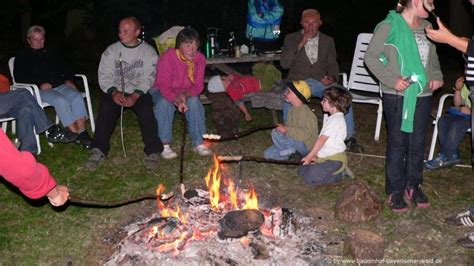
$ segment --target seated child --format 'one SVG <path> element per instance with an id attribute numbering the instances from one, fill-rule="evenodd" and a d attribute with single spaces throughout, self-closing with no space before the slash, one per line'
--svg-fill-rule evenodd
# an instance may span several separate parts
<path id="1" fill-rule="evenodd" d="M 243 113 L 246 121 L 251 121 L 252 119 L 251 115 L 245 105 L 244 101 L 242 100 L 245 95 L 252 93 L 259 92 L 261 88 L 260 81 L 254 77 L 250 76 L 245 76 L 235 75 L 231 75 L 223 76 L 218 75 L 214 76 L 209 80 L 208 87 L 208 91 L 212 93 L 222 92 L 226 92 Z"/>
<path id="2" fill-rule="evenodd" d="M 314 143 L 318 132 L 318 124 L 316 115 L 311 110 L 306 103 L 311 96 L 311 91 L 309 85 L 304 81 L 294 81 L 287 84 L 287 90 L 285 94 L 285 100 L 291 104 L 292 106 L 289 111 L 287 124 L 284 125 L 280 124 L 271 133 L 273 145 L 268 148 L 264 151 L 264 157 L 268 159 L 281 160 L 288 160 L 291 155 L 296 155 L 305 156 Z"/>
<path id="3" fill-rule="evenodd" d="M 466 132 L 470 128 L 471 114 L 471 102 L 469 99 L 469 90 L 464 82 L 464 77 L 462 76 L 456 80 L 454 88 L 454 101 L 453 99 L 454 107 L 449 108 L 447 112 L 442 115 L 438 123 L 439 140 L 440 146 L 440 151 L 434 159 L 425 162 L 425 168 L 432 170 L 442 167 L 446 167 L 461 163 L 458 153 L 458 147 Z"/>
<path id="4" fill-rule="evenodd" d="M 331 115 L 323 122 L 323 127 L 314 145 L 311 150 L 302 160 L 303 165 L 298 170 L 298 174 L 303 177 L 306 182 L 313 186 L 318 186 L 341 181 L 347 164 L 347 157 L 345 153 L 346 147 L 344 141 L 347 134 L 344 114 L 348 109 L 351 103 L 351 95 L 346 90 L 339 88 L 333 87 L 325 90 L 323 96 L 321 104 L 324 112 L 327 112 Z"/>

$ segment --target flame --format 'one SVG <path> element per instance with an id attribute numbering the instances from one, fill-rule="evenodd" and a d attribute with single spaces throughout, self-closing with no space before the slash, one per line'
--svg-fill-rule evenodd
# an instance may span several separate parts
<path id="1" fill-rule="evenodd" d="M 245 193 L 245 204 L 242 209 L 254 209 L 258 210 L 258 201 L 256 192 L 254 188 L 251 188 L 250 191 L 246 192 Z"/>
<path id="2" fill-rule="evenodd" d="M 231 178 L 227 179 L 228 185 L 228 191 L 231 203 L 233 208 L 235 209 L 239 209 L 238 206 L 238 200 L 234 182 L 233 182 Z"/>
<path id="3" fill-rule="evenodd" d="M 178 219 L 182 224 L 186 224 L 188 219 L 189 214 L 187 213 L 183 213 L 180 208 L 179 203 L 176 208 L 176 210 L 174 210 L 165 206 L 163 209 L 160 209 L 160 213 L 161 217 L 174 217 Z"/>
<path id="4" fill-rule="evenodd" d="M 220 193 L 220 188 L 221 176 L 219 173 L 219 161 L 218 161 L 216 156 L 214 156 L 214 167 L 209 170 L 208 173 L 205 178 L 206 184 L 209 190 L 210 196 L 211 209 L 218 210 L 219 205 Z"/>
<path id="5" fill-rule="evenodd" d="M 207 228 L 202 228 L 188 223 L 189 213 L 182 211 L 179 204 L 172 208 L 168 206 L 157 196 L 157 204 L 161 217 L 174 217 L 178 219 L 183 226 L 181 226 L 172 232 L 168 232 L 164 229 L 160 229 L 160 226 L 154 226 L 148 231 L 149 243 L 153 238 L 162 243 L 156 249 L 160 252 L 171 252 L 173 256 L 177 256 L 191 241 L 200 241 L 213 236 L 219 229 L 215 227 Z M 248 209 L 259 209 L 258 204 L 257 193 L 252 186 L 247 192 L 237 188 L 232 178 L 221 175 L 223 168 L 218 161 L 216 156 L 214 156 L 214 163 L 205 177 L 205 181 L 209 191 L 209 199 L 212 210 L 218 212 L 231 210 Z M 259 228 L 263 234 L 272 236 L 272 222 L 268 226 L 267 221 Z M 248 247 L 251 241 L 247 236 L 239 239 L 243 246 Z M 161 183 L 155 191 L 158 196 L 163 194 L 165 190 L 165 186 Z M 221 180 L 225 188 L 222 193 L 220 192 Z M 266 218 L 269 214 L 262 210 Z"/>

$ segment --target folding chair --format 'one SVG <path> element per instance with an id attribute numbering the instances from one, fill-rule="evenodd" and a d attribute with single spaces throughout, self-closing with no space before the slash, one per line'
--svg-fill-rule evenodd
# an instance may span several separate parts
<path id="1" fill-rule="evenodd" d="M 12 134 L 16 134 L 16 119 L 12 117 L 3 117 L 5 118 L 0 118 L 0 123 L 2 124 L 2 128 L 5 133 L 7 133 L 8 126 L 8 122 L 12 122 Z M 34 97 L 34 93 L 30 87 L 24 87 L 17 85 L 12 85 L 9 90 L 23 89 L 27 89 Z M 42 153 L 41 152 L 41 148 L 39 135 L 36 133 L 36 129 L 32 129 L 34 130 L 38 154 Z M 19 141 L 16 137 L 15 142 Z"/>
<path id="2" fill-rule="evenodd" d="M 451 94 L 446 94 L 441 97 L 439 102 L 437 111 L 436 116 L 433 121 L 434 128 L 433 131 L 431 143 L 429 153 L 428 160 L 432 160 L 433 159 L 437 141 L 438 131 L 438 122 L 444 111 L 444 104 L 445 100 L 449 97 L 453 97 L 455 95 Z M 472 132 L 472 129 L 468 129 L 465 133 Z"/>
<path id="3" fill-rule="evenodd" d="M 364 62 L 365 53 L 372 37 L 372 33 L 360 33 L 358 36 L 353 58 L 349 79 L 347 81 L 347 74 L 343 72 L 343 85 L 351 94 L 353 98 L 351 102 L 355 103 L 372 104 L 378 105 L 375 134 L 374 138 L 377 142 L 379 139 L 383 113 L 382 99 L 381 96 L 380 85 L 378 81 L 369 71 Z"/>
<path id="4" fill-rule="evenodd" d="M 75 74 L 75 77 L 80 79 L 83 82 L 84 92 L 81 92 L 82 96 L 85 98 L 92 132 L 95 132 L 95 123 L 92 106 L 90 93 L 89 88 L 88 81 L 86 76 L 82 74 Z M 38 86 L 36 84 L 20 83 L 16 83 L 14 76 L 14 63 L 15 57 L 9 58 L 9 67 L 10 73 L 12 77 L 13 83 L 14 84 L 25 87 L 30 87 L 33 91 L 35 96 L 43 109 L 46 107 L 52 106 L 42 100 L 40 95 Z M 56 124 L 59 123 L 59 119 L 56 115 Z"/>

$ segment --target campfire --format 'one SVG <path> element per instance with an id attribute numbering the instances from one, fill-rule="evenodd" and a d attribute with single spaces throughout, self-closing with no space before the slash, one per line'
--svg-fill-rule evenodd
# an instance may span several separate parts
<path id="1" fill-rule="evenodd" d="M 218 160 L 214 157 L 214 164 L 204 179 L 208 190 L 198 189 L 191 189 L 186 191 L 179 197 L 165 203 L 157 196 L 157 204 L 158 212 L 140 222 L 135 223 L 124 228 L 128 235 L 119 244 L 117 250 L 107 265 L 144 263 L 149 264 L 171 263 L 175 264 L 230 263 L 239 263 L 252 264 L 264 261 L 271 263 L 291 263 L 310 264 L 321 261 L 324 247 L 319 240 L 321 233 L 316 230 L 308 217 L 297 217 L 288 209 L 277 207 L 269 209 L 259 206 L 256 189 L 250 184 L 245 188 L 237 187 L 231 177 L 224 176 Z M 160 184 L 156 191 L 157 195 L 162 195 L 165 191 L 165 187 Z"/>

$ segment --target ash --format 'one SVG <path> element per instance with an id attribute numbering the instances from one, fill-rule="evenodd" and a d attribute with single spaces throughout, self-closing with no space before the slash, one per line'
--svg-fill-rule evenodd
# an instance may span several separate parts
<path id="1" fill-rule="evenodd" d="M 259 230 L 248 232 L 247 236 L 236 239 L 229 238 L 221 239 L 216 235 L 219 230 L 219 220 L 223 218 L 226 211 L 216 212 L 201 200 L 188 200 L 184 199 L 178 199 L 180 208 L 189 215 L 186 223 L 182 223 L 178 218 L 170 217 L 161 217 L 159 213 L 123 227 L 123 231 L 127 232 L 127 236 L 118 243 L 114 253 L 104 265 L 249 265 L 310 265 L 327 264 L 324 259 L 326 245 L 322 240 L 322 232 L 317 230 L 311 218 L 298 216 L 283 208 L 275 208 L 271 209 L 259 208 L 266 218 Z M 155 235 L 150 233 L 153 227 L 158 227 L 161 233 Z"/>

